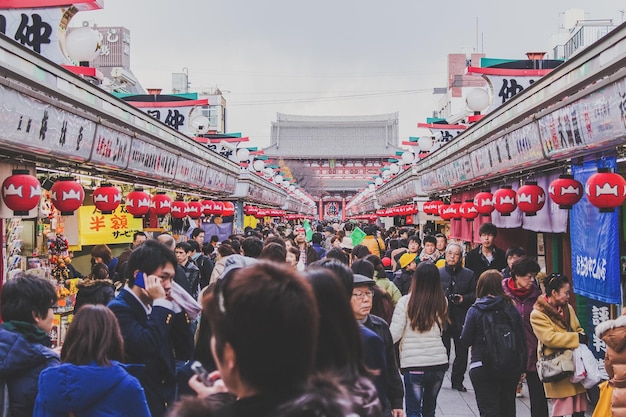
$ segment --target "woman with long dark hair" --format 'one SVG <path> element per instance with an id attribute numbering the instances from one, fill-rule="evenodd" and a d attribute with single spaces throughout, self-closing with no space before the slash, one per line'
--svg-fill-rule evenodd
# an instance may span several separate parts
<path id="1" fill-rule="evenodd" d="M 493 268 L 482 273 L 477 281 L 476 294 L 477 300 L 468 311 L 461 335 L 461 341 L 465 346 L 472 347 L 469 372 L 481 417 L 514 417 L 516 413 L 516 407 L 515 403 L 517 384 L 526 365 L 526 346 L 523 323 L 520 314 L 504 291 L 502 285 L 502 274 Z M 514 356 L 503 360 L 506 365 L 507 372 L 502 372 L 492 365 L 493 361 L 487 344 L 486 335 L 490 332 L 495 332 L 495 324 L 504 326 L 506 322 L 506 333 L 511 334 Z M 488 321 L 491 316 L 493 322 Z"/>
<path id="2" fill-rule="evenodd" d="M 442 332 L 447 319 L 447 301 L 441 283 L 439 271 L 433 263 L 420 263 L 413 275 L 409 293 L 400 298 L 396 306 L 390 327 L 394 343 L 400 341 L 400 366 L 404 378 L 406 411 L 407 417 L 418 416 L 431 417 L 435 415 L 436 402 L 448 364 L 448 359 L 442 337 Z"/>
<path id="3" fill-rule="evenodd" d="M 339 378 L 342 386 L 346 388 L 351 397 L 354 412 L 363 417 L 372 417 L 379 416 L 381 412 L 381 406 L 376 389 L 369 379 L 370 374 L 366 369 L 363 363 L 363 353 L 360 332 L 349 303 L 338 277 L 328 269 L 315 267 L 305 270 L 305 276 L 311 285 L 318 305 L 319 323 L 318 341 L 315 359 L 315 370 L 320 373 L 326 373 L 334 375 Z"/>
<path id="4" fill-rule="evenodd" d="M 37 417 L 98 416 L 150 416 L 144 391 L 138 380 L 127 371 L 128 366 L 120 363 L 123 359 L 124 345 L 120 329 L 116 317 L 106 306 L 86 304 L 77 312 L 69 328 L 61 353 L 61 365 L 43 370 L 39 378 L 39 390 L 35 404 L 33 416 Z"/>

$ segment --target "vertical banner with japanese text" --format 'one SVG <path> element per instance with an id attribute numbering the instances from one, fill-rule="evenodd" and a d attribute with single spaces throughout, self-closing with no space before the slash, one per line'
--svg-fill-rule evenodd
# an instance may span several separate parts
<path id="1" fill-rule="evenodd" d="M 125 206 L 121 205 L 111 215 L 102 214 L 94 208 L 96 206 L 81 206 L 79 209 L 79 239 L 81 245 L 114 244 L 132 243 L 134 231 L 139 231 L 143 229 L 143 222 L 141 218 L 135 219 L 132 214 L 126 212 Z"/>
<path id="2" fill-rule="evenodd" d="M 611 213 L 602 213 L 584 197 L 571 210 L 570 234 L 572 253 L 572 271 L 574 292 L 604 303 L 621 304 L 620 269 L 618 210 Z M 617 165 L 615 157 L 608 157 L 601 162 L 597 161 L 586 161 L 582 166 L 572 165 L 572 172 L 575 179 L 585 184 L 590 176 L 596 173 L 600 162 L 604 167 L 613 168 Z M 589 226 L 593 227 L 592 234 Z"/>

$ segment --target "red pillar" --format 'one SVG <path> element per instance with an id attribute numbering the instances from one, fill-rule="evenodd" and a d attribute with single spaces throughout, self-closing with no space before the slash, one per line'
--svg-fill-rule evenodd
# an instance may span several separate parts
<path id="1" fill-rule="evenodd" d="M 319 205 L 319 219 L 320 221 L 323 220 L 324 216 L 323 209 L 323 200 L 320 198 L 318 205 Z"/>
<path id="2" fill-rule="evenodd" d="M 342 198 L 342 219 L 341 217 L 342 222 L 345 221 L 346 215 L 345 210 L 346 212 L 346 199 L 344 198 Z"/>

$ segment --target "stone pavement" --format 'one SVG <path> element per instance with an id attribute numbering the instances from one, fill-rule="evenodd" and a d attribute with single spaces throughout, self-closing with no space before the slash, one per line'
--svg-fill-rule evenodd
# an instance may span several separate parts
<path id="1" fill-rule="evenodd" d="M 437 400 L 437 404 L 436 417 L 480 417 L 472 385 L 468 373 L 466 373 L 464 384 L 468 390 L 465 394 L 451 388 L 450 371 L 449 369 L 445 376 L 444 381 Z M 524 397 L 516 399 L 516 417 L 531 417 L 527 385 L 524 383 L 523 393 Z M 591 416 L 593 411 L 588 411 L 585 416 Z"/>

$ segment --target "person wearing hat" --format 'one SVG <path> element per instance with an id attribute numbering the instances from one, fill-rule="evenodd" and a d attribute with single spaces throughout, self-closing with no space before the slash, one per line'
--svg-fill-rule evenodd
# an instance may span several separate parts
<path id="1" fill-rule="evenodd" d="M 401 417 L 403 414 L 402 409 L 404 394 L 404 390 L 396 360 L 394 346 L 387 322 L 378 316 L 371 314 L 372 304 L 374 293 L 373 289 L 376 284 L 374 280 L 364 275 L 355 273 L 353 279 L 354 285 L 350 302 L 357 322 L 375 333 L 383 340 L 386 369 L 382 376 L 384 377 L 381 384 L 376 385 L 383 385 L 379 391 L 380 400 L 383 407 L 383 416 L 388 417 Z"/>
<path id="2" fill-rule="evenodd" d="M 411 281 L 413 274 L 417 267 L 417 253 L 411 253 L 407 252 L 400 256 L 399 261 L 400 270 L 396 272 L 393 282 L 400 291 L 402 295 L 407 295 L 410 289 Z"/>

